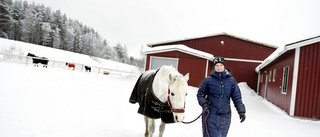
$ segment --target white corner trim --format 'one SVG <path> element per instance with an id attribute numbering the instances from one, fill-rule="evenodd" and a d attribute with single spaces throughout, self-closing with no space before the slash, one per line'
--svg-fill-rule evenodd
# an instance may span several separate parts
<path id="1" fill-rule="evenodd" d="M 294 116 L 295 106 L 296 97 L 297 87 L 298 73 L 300 53 L 300 47 L 297 47 L 295 50 L 294 68 L 293 74 L 292 87 L 291 99 L 290 108 L 290 116 Z"/>
<path id="2" fill-rule="evenodd" d="M 203 78 L 206 78 L 208 74 L 208 66 L 209 60 L 207 60 L 206 64 L 206 68 L 205 77 Z"/>
<path id="3" fill-rule="evenodd" d="M 261 77 L 260 79 L 261 75 L 260 77 L 261 73 L 260 75 L 261 70 L 260 72 L 259 70 L 258 75 L 257 86 L 257 90 L 256 90 L 258 95 L 259 95 L 260 81 Z"/>

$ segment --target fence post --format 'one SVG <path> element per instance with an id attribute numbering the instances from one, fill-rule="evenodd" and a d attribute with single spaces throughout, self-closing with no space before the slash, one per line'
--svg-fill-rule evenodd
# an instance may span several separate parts
<path id="1" fill-rule="evenodd" d="M 29 60 L 27 55 L 26 60 L 26 66 L 28 66 L 28 60 Z"/>

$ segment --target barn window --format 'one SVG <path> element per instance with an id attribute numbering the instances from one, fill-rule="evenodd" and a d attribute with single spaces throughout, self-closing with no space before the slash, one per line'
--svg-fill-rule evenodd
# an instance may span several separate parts
<path id="1" fill-rule="evenodd" d="M 269 71 L 269 82 L 271 82 L 271 77 L 272 79 L 271 75 L 272 77 L 272 71 Z"/>
<path id="2" fill-rule="evenodd" d="M 276 69 L 274 69 L 273 72 L 273 82 L 275 82 L 276 76 Z"/>
<path id="3" fill-rule="evenodd" d="M 173 58 L 157 57 L 151 57 L 150 70 L 155 70 L 159 68 L 164 65 L 172 66 L 177 69 L 178 69 L 178 60 L 177 58 Z"/>
<path id="4" fill-rule="evenodd" d="M 289 66 L 285 66 L 287 67 L 284 67 L 283 72 L 283 76 L 282 89 L 282 93 L 285 94 L 287 93 L 288 82 L 289 70 Z"/>

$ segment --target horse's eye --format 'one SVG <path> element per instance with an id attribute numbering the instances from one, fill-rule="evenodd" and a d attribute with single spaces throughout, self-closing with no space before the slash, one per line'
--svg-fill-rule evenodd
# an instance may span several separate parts
<path id="1" fill-rule="evenodd" d="M 174 93 L 171 93 L 171 96 L 174 96 Z"/>
<path id="2" fill-rule="evenodd" d="M 189 95 L 188 94 L 187 92 L 185 96 Z"/>

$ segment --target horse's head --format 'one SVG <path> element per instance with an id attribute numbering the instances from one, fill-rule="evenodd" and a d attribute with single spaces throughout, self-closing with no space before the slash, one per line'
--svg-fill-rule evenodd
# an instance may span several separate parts
<path id="1" fill-rule="evenodd" d="M 36 57 L 34 54 L 28 53 L 27 56 Z"/>
<path id="2" fill-rule="evenodd" d="M 182 121 L 184 118 L 185 102 L 188 91 L 187 89 L 188 85 L 187 82 L 189 78 L 189 73 L 184 76 L 182 75 L 178 75 L 180 76 L 170 74 L 169 77 L 170 85 L 169 83 L 168 96 L 168 102 L 171 109 L 172 110 L 175 122 L 182 122 Z"/>

